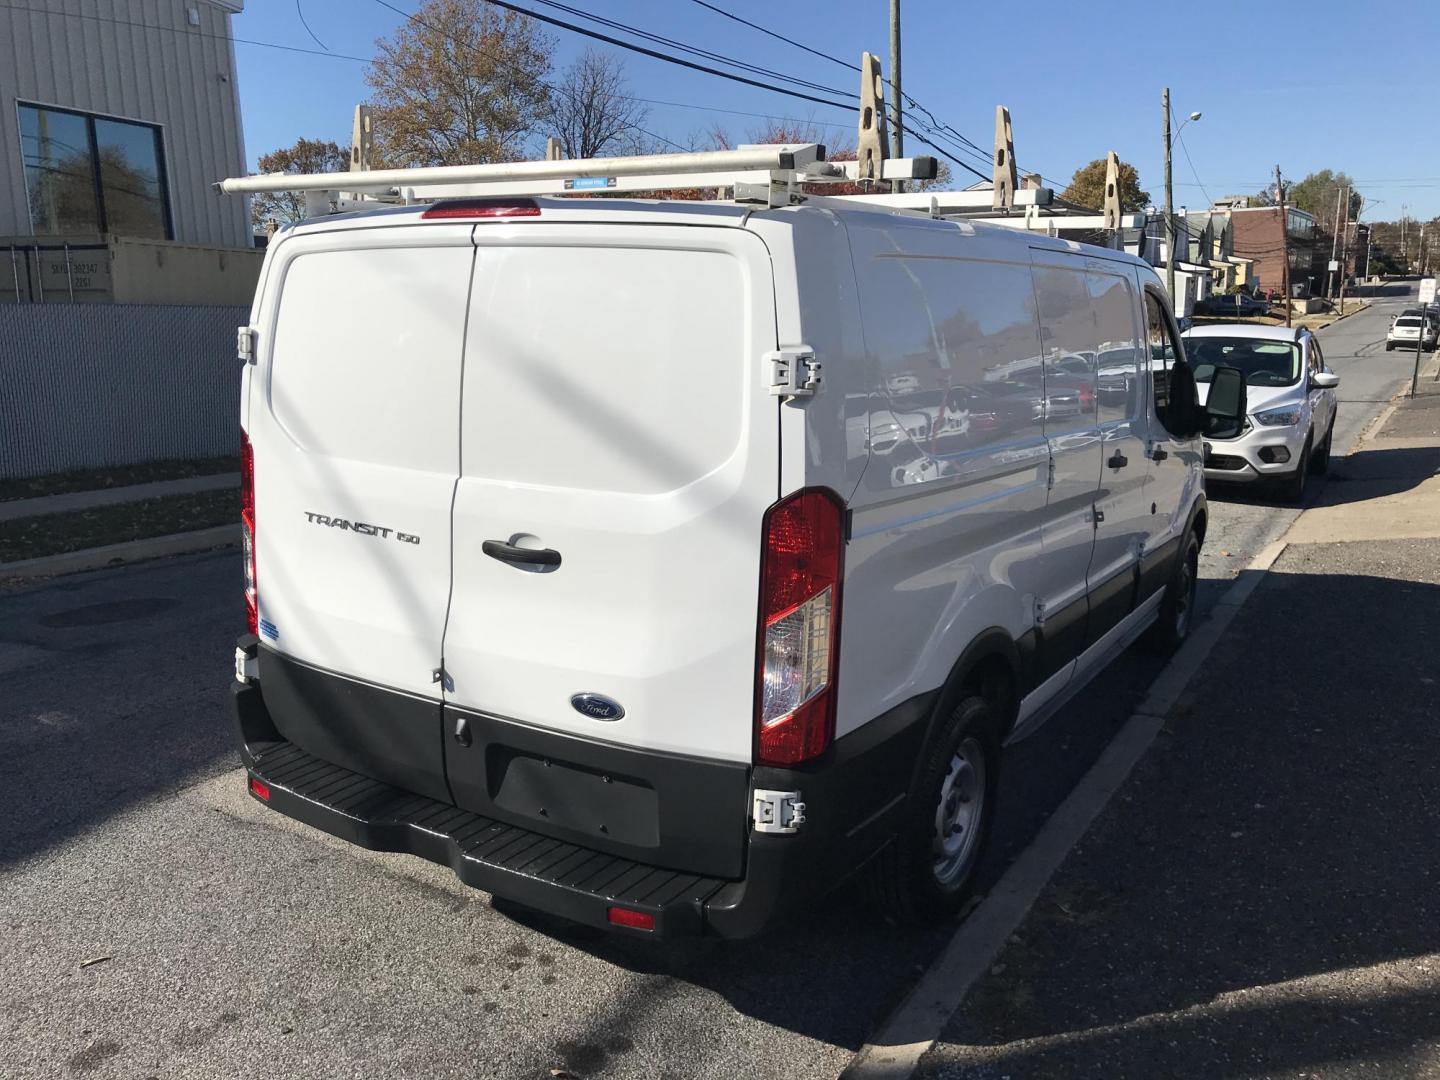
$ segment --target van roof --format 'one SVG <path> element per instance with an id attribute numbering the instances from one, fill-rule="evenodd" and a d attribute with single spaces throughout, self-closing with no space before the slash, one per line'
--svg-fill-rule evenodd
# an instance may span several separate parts
<path id="1" fill-rule="evenodd" d="M 1182 336 L 1188 338 L 1213 337 L 1246 338 L 1261 340 L 1295 342 L 1310 331 L 1303 327 L 1266 326 L 1247 323 L 1221 323 L 1196 326 L 1185 331 Z"/>
<path id="2" fill-rule="evenodd" d="M 1040 232 L 957 218 L 932 218 L 924 213 L 874 204 L 812 196 L 797 206 L 769 209 L 730 202 L 671 199 L 532 197 L 510 200 L 499 198 L 497 202 L 518 201 L 539 207 L 541 219 L 563 222 L 606 220 L 647 224 L 706 225 L 741 228 L 753 216 L 773 220 L 781 216 L 821 211 L 844 218 L 886 216 L 908 227 L 957 228 L 970 235 L 982 234 L 992 243 L 1011 244 L 1022 251 L 1031 247 L 1081 253 L 1152 269 L 1143 259 L 1125 252 L 1058 238 Z M 307 219 L 284 228 L 281 236 L 404 225 L 421 222 L 424 212 L 437 203 L 428 203 L 353 211 Z M 504 218 L 493 220 L 522 225 L 527 218 Z M 432 219 L 436 224 L 455 223 L 458 219 Z"/>

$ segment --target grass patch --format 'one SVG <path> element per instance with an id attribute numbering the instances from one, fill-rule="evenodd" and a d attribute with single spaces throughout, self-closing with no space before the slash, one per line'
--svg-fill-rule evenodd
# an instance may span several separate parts
<path id="1" fill-rule="evenodd" d="M 0 524 L 0 563 L 65 553 L 134 540 L 192 531 L 239 522 L 239 491 L 225 490 L 170 496 L 137 502 L 20 519 Z"/>
<path id="2" fill-rule="evenodd" d="M 0 502 L 65 493 L 95 490 L 234 472 L 239 470 L 238 456 L 215 457 L 171 460 L 135 465 L 57 473 L 37 477 L 14 479 L 0 479 Z"/>

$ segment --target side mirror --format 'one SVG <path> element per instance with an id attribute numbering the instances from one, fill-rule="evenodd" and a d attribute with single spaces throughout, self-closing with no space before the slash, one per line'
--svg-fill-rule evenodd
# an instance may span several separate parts
<path id="1" fill-rule="evenodd" d="M 1312 375 L 1310 381 L 1312 387 L 1320 389 L 1332 389 L 1338 387 L 1341 380 L 1338 374 L 1328 371 L 1322 371 Z"/>
<path id="2" fill-rule="evenodd" d="M 1205 408 L 1203 435 L 1218 439 L 1236 438 L 1243 430 L 1248 409 L 1246 382 L 1243 374 L 1238 368 L 1224 366 L 1215 368 Z"/>

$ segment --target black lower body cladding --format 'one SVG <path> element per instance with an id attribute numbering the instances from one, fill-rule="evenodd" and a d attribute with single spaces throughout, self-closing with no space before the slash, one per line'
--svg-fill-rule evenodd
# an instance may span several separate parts
<path id="1" fill-rule="evenodd" d="M 329 725 L 320 717 L 280 716 L 281 707 L 352 708 L 358 692 L 310 685 L 336 676 L 319 673 L 262 653 L 259 680 L 233 684 L 241 757 L 254 782 L 251 793 L 282 813 L 367 848 L 411 853 L 452 867 L 464 882 L 506 899 L 591 925 L 659 937 L 710 933 L 733 938 L 757 935 L 843 881 L 892 838 L 933 711 L 935 695 L 917 697 L 837 741 L 821 759 L 796 769 L 732 766 L 589 743 L 533 729 L 507 723 L 482 734 L 500 776 L 516 781 L 508 796 L 479 784 L 460 803 L 431 784 L 405 785 L 374 751 L 344 747 L 339 731 L 366 731 L 363 713 Z M 618 842 L 565 825 L 565 817 L 593 811 L 609 792 L 589 781 L 596 775 L 628 778 L 631 818 Z M 760 834 L 751 829 L 751 788 L 802 792 L 807 820 L 794 835 Z M 553 775 L 540 772 L 545 761 L 579 771 L 554 774 L 569 781 L 544 789 L 551 813 L 538 817 L 526 803 Z M 646 913 L 654 919 L 653 932 L 613 927 L 612 906 Z M 433 703 L 435 744 L 446 746 L 438 704 Z M 696 765 L 719 767 L 726 772 L 696 783 Z M 577 799 L 570 811 L 554 800 L 574 789 Z M 660 841 L 652 850 L 643 843 L 651 829 Z M 740 854 L 732 867 L 724 863 L 731 848 Z M 739 777 L 738 797 L 731 788 L 730 769 Z M 654 791 L 654 798 L 636 796 L 636 788 Z M 254 654 L 253 637 L 240 643 Z M 476 805 L 477 791 L 490 802 Z"/>

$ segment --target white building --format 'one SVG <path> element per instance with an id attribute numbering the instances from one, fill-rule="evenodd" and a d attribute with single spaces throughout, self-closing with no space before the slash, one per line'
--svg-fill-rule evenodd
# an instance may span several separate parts
<path id="1" fill-rule="evenodd" d="M 200 259 L 178 248 L 227 249 L 253 247 L 245 200 L 219 197 L 210 186 L 215 180 L 246 172 L 231 21 L 245 0 L 20 0 L 0 8 L 0 278 L 0 293 L 14 289 L 14 250 L 29 246 L 32 256 L 20 285 L 68 283 L 73 291 L 77 265 L 105 262 L 93 282 L 121 269 L 116 241 L 145 247 L 150 264 L 168 260 L 148 250 L 156 244 L 176 248 L 168 263 L 179 267 Z M 75 258 L 74 250 L 107 253 Z M 52 253 L 63 246 L 64 266 Z M 250 259 L 231 259 L 231 265 L 249 265 Z"/>

